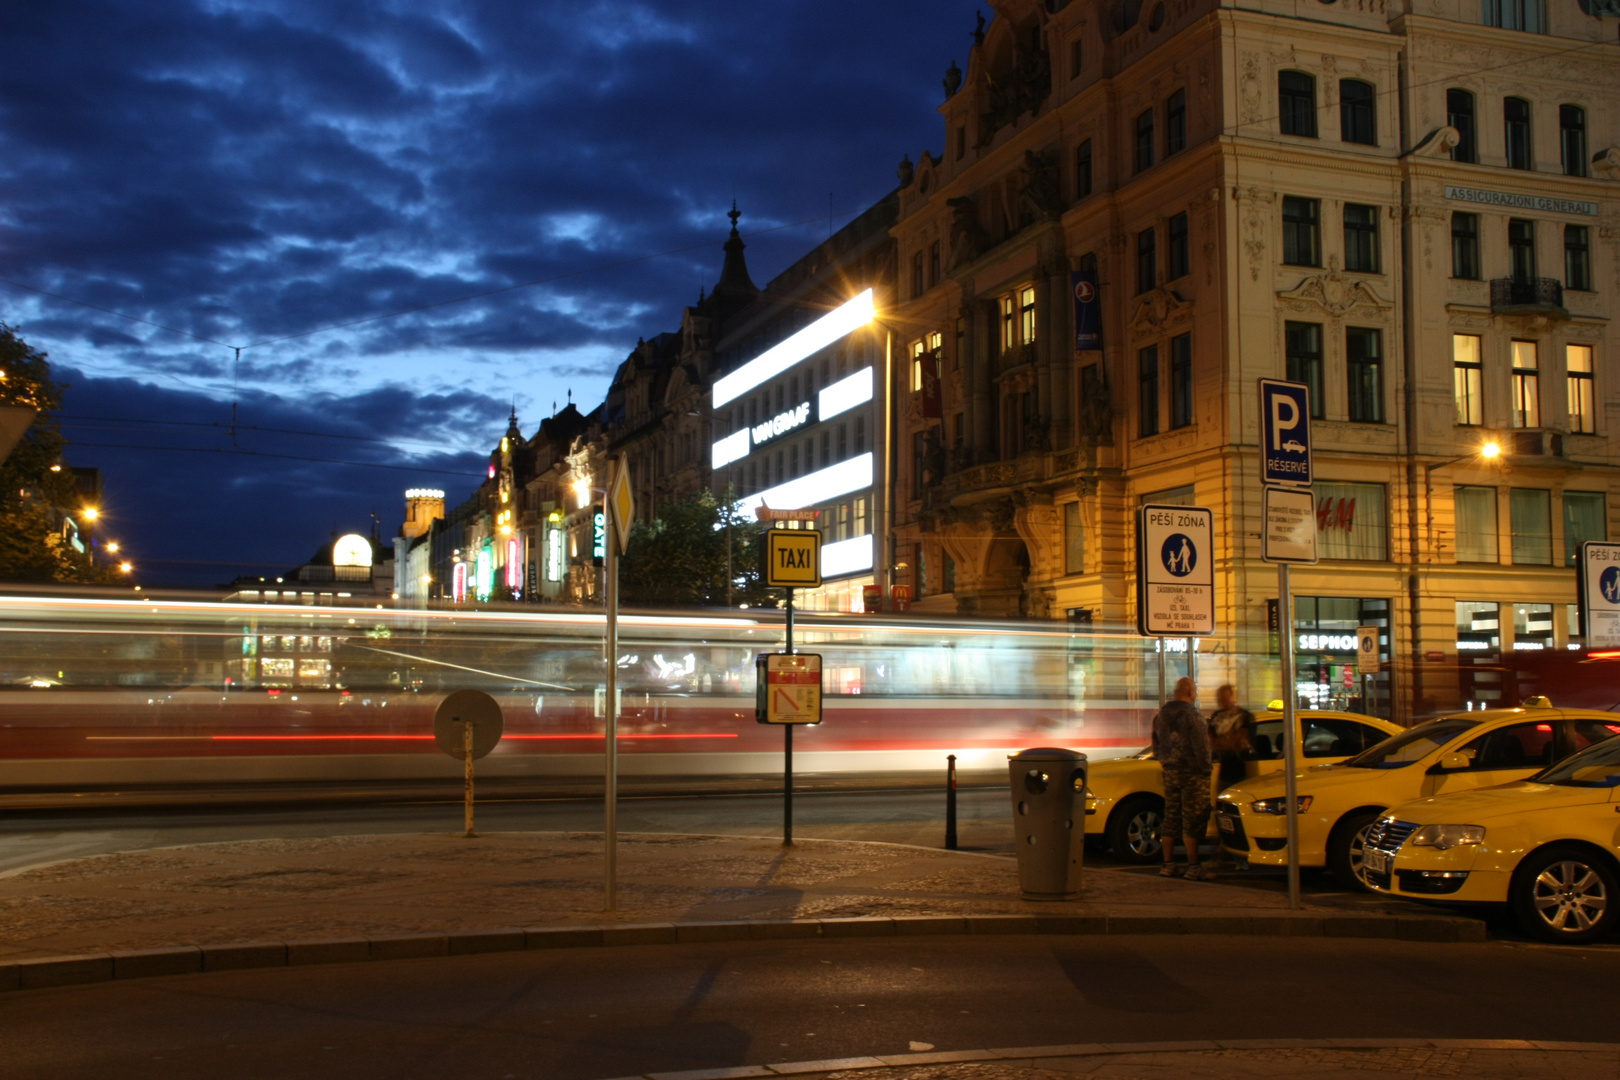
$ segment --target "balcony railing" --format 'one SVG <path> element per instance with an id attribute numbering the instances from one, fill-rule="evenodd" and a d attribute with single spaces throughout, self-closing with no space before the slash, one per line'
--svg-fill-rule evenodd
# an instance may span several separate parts
<path id="1" fill-rule="evenodd" d="M 1490 280 L 1492 313 L 1506 313 L 1563 312 L 1562 284 L 1556 279 L 1539 277 L 1526 279 L 1502 278 Z"/>

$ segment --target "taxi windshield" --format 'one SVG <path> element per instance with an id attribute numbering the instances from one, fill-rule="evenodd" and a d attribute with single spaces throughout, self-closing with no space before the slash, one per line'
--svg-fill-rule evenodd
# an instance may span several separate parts
<path id="1" fill-rule="evenodd" d="M 1475 726 L 1479 721 L 1462 717 L 1446 717 L 1421 724 L 1381 742 L 1344 762 L 1348 766 L 1373 769 L 1393 769 L 1407 766 L 1423 758 L 1456 735 Z"/>
<path id="2" fill-rule="evenodd" d="M 1591 788 L 1611 788 L 1620 786 L 1620 738 L 1612 738 L 1573 755 L 1530 778 L 1532 782 Z"/>

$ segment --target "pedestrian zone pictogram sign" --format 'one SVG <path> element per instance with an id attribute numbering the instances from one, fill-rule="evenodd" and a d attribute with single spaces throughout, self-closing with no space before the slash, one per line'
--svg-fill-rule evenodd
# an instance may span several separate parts
<path id="1" fill-rule="evenodd" d="M 1578 581 L 1578 608 L 1581 626 L 1587 648 L 1613 649 L 1620 646 L 1620 544 L 1587 540 L 1581 544 L 1577 561 Z"/>
<path id="2" fill-rule="evenodd" d="M 818 654 L 760 654 L 756 660 L 756 718 L 758 722 L 770 724 L 816 724 L 822 721 L 822 657 Z"/>
<path id="3" fill-rule="evenodd" d="M 766 585 L 773 587 L 799 588 L 821 586 L 820 553 L 822 536 L 819 530 L 791 529 L 771 529 L 762 534 L 763 573 Z"/>
<path id="4" fill-rule="evenodd" d="M 1141 508 L 1138 523 L 1138 568 L 1139 632 L 1145 636 L 1184 637 L 1215 632 L 1215 610 L 1213 516 L 1208 508 L 1165 505 L 1148 505 Z"/>

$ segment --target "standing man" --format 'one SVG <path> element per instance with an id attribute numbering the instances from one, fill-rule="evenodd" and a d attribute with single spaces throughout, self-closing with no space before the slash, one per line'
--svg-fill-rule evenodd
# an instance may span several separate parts
<path id="1" fill-rule="evenodd" d="M 1166 702 L 1154 717 L 1152 729 L 1152 749 L 1162 768 L 1165 794 L 1165 812 L 1160 831 L 1164 858 L 1161 876 L 1172 877 L 1182 873 L 1174 861 L 1174 839 L 1181 835 L 1187 855 L 1186 879 L 1205 880 L 1212 876 L 1201 866 L 1198 847 L 1207 830 L 1209 817 L 1209 791 L 1212 763 L 1208 724 L 1196 707 L 1197 687 L 1192 679 L 1184 676 L 1176 681 L 1172 701 Z"/>
<path id="2" fill-rule="evenodd" d="M 1219 686 L 1216 692 L 1217 710 L 1210 719 L 1212 752 L 1218 756 L 1220 767 L 1218 789 L 1224 789 L 1245 780 L 1247 756 L 1251 750 L 1256 728 L 1256 720 L 1251 712 L 1237 703 L 1235 687 L 1230 683 Z"/>

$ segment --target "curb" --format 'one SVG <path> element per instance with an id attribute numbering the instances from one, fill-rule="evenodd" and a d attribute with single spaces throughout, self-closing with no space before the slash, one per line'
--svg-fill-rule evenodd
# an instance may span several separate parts
<path id="1" fill-rule="evenodd" d="M 1255 1039 L 1117 1044 L 1086 1044 L 854 1057 L 675 1072 L 647 1073 L 618 1080 L 742 1080 L 924 1065 L 984 1062 L 1033 1062 L 1044 1059 L 1231 1050 L 1259 1051 L 1297 1049 L 1383 1050 L 1388 1049 L 1474 1050 L 1603 1053 L 1620 1054 L 1620 1043 L 1553 1042 L 1540 1040 L 1394 1039 L 1343 1038 L 1313 1040 L 1292 1038 L 1268 1040 Z"/>
<path id="2" fill-rule="evenodd" d="M 1327 915 L 1320 916 L 970 915 L 962 916 L 870 917 L 791 920 L 621 924 L 449 931 L 433 933 L 154 948 L 86 955 L 49 956 L 0 962 L 0 992 L 206 972 L 557 949 L 809 939 L 860 939 L 922 935 L 1073 935 L 1220 934 L 1238 936 L 1358 938 L 1443 943 L 1475 943 L 1487 940 L 1485 925 L 1468 919 L 1439 917 Z"/>

